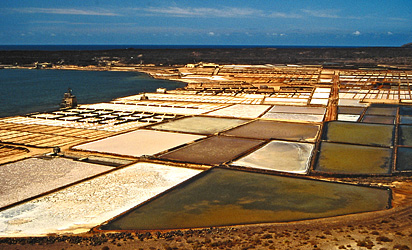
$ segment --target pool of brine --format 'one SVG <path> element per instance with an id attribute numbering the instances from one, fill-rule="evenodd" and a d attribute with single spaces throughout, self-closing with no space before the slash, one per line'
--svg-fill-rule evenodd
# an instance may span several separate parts
<path id="1" fill-rule="evenodd" d="M 102 226 L 101 230 L 147 230 L 193 228 L 247 224 L 281 222 L 320 218 L 379 210 L 389 208 L 390 190 L 335 183 L 299 178 L 286 177 L 219 168 L 214 168 L 191 181 L 149 202 L 134 209 Z"/>

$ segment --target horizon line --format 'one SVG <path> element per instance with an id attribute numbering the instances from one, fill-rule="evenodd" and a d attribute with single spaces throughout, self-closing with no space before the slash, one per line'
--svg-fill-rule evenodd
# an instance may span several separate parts
<path id="1" fill-rule="evenodd" d="M 251 48 L 255 47 L 264 48 L 287 47 L 319 47 L 317 48 L 326 47 L 331 48 L 335 47 L 362 48 L 374 48 L 385 47 L 389 48 L 391 47 L 396 48 L 401 47 L 406 44 L 396 46 L 392 45 L 265 45 L 235 44 L 231 45 L 227 44 L 0 44 L 0 46 L 131 46 L 142 47 L 146 46 L 155 47 L 204 47 L 246 47 Z"/>

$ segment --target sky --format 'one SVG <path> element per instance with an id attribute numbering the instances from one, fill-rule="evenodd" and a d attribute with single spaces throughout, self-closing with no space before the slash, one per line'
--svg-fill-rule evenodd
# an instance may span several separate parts
<path id="1" fill-rule="evenodd" d="M 93 44 L 106 45 L 110 44 L 129 45 L 256 45 L 335 46 L 398 46 L 412 42 L 412 0 L 246 0 L 120 0 L 0 0 L 0 45 L 60 45 Z"/>

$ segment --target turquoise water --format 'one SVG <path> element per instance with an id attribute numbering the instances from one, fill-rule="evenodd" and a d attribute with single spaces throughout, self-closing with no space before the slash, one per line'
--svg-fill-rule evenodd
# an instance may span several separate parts
<path id="1" fill-rule="evenodd" d="M 70 86 L 77 98 L 79 104 L 102 102 L 106 102 L 116 98 L 140 93 L 141 92 L 154 92 L 157 88 L 162 87 L 169 89 L 174 89 L 185 86 L 183 83 L 154 79 L 144 74 L 136 72 L 87 71 L 55 70 L 6 69 L 0 70 L 0 117 L 19 115 L 23 115 L 28 113 L 45 111 L 57 109 L 64 94 Z"/>

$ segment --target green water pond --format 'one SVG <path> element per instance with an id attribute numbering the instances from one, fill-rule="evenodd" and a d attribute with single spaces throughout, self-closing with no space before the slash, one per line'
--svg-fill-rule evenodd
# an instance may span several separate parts
<path id="1" fill-rule="evenodd" d="M 326 131 L 324 132 L 323 139 L 328 141 L 335 142 L 339 142 L 346 143 L 368 145 L 381 146 L 390 147 L 393 143 L 394 125 L 377 124 L 359 123 L 335 121 L 331 122 L 325 123 Z"/>
<path id="2" fill-rule="evenodd" d="M 296 178 L 271 175 L 219 168 L 215 168 L 202 174 L 198 178 L 186 183 L 159 197 L 101 226 L 101 230 L 143 230 L 192 228 L 246 224 L 281 222 L 320 218 L 386 209 L 389 203 L 390 195 L 390 190 L 380 189 Z"/>
<path id="3" fill-rule="evenodd" d="M 391 162 L 392 156 L 392 148 L 387 148 L 344 144 L 334 143 L 322 142 L 318 159 L 315 168 L 316 171 L 341 174 L 386 174 L 390 173 L 392 164 Z"/>

